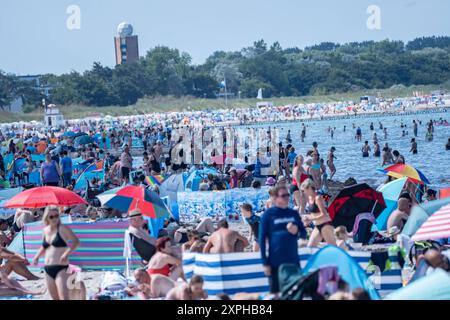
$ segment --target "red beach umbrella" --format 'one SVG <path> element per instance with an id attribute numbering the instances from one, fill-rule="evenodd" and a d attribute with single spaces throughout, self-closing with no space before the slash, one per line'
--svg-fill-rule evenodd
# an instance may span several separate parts
<path id="1" fill-rule="evenodd" d="M 24 191 L 10 199 L 5 205 L 6 208 L 42 208 L 50 205 L 61 206 L 72 206 L 80 204 L 88 204 L 85 200 L 72 191 L 63 188 L 57 187 L 46 186 L 34 188 Z"/>

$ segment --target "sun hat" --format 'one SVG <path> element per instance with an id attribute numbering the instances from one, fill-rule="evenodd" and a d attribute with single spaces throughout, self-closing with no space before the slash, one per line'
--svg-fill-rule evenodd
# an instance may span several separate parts
<path id="1" fill-rule="evenodd" d="M 272 177 L 268 177 L 270 178 L 267 178 L 266 182 L 266 186 L 273 186 L 278 182 Z"/>
<path id="2" fill-rule="evenodd" d="M 129 218 L 133 218 L 137 217 L 142 216 L 142 214 L 141 210 L 137 208 L 137 209 L 132 210 L 129 214 Z"/>

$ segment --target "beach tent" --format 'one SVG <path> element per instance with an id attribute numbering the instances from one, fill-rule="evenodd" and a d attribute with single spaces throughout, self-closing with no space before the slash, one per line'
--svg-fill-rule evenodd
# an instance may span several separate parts
<path id="1" fill-rule="evenodd" d="M 202 180 L 207 178 L 209 173 L 214 175 L 219 173 L 218 172 L 217 170 L 212 168 L 206 168 L 204 169 L 195 170 L 191 172 L 190 172 L 185 182 L 185 190 L 188 191 L 199 191 L 199 187 Z"/>
<path id="2" fill-rule="evenodd" d="M 65 223 L 78 237 L 81 243 L 79 248 L 71 255 L 70 263 L 86 270 L 117 270 L 121 271 L 126 269 L 126 260 L 123 256 L 124 244 L 124 234 L 128 227 L 128 221 L 124 220 L 115 221 L 111 220 L 91 223 L 87 222 Z M 41 246 L 42 240 L 42 231 L 44 227 L 41 223 L 35 223 L 33 224 L 27 224 L 22 233 L 23 253 L 27 259 L 32 260 Z M 141 260 L 137 253 L 133 251 L 131 263 L 131 268 L 139 268 Z M 43 257 L 36 267 L 29 267 L 33 271 L 40 271 L 43 267 Z"/>
<path id="3" fill-rule="evenodd" d="M 1 189 L 0 192 L 0 201 L 7 200 L 8 200 L 23 191 L 23 188 L 21 187 L 18 187 L 16 188 Z"/>
<path id="4" fill-rule="evenodd" d="M 441 199 L 432 201 L 419 205 L 413 207 L 409 218 L 403 229 L 402 234 L 412 237 L 420 227 L 428 218 L 430 216 L 435 212 L 445 205 L 450 204 L 450 198 Z"/>
<path id="5" fill-rule="evenodd" d="M 407 286 L 397 290 L 386 297 L 385 300 L 450 300 L 450 274 L 438 268 L 429 275 L 419 279 L 408 285 Z"/>
<path id="6" fill-rule="evenodd" d="M 386 230 L 387 226 L 387 222 L 390 215 L 396 208 L 398 199 L 408 178 L 404 177 L 403 178 L 395 180 L 383 186 L 379 189 L 377 191 L 381 192 L 385 201 L 386 207 L 380 215 L 376 219 L 376 228 L 379 230 Z"/>
<path id="7" fill-rule="evenodd" d="M 369 294 L 372 299 L 379 299 L 378 293 L 367 277 L 366 273 L 360 266 L 357 261 L 343 250 L 334 246 L 326 246 L 318 251 L 318 252 L 309 259 L 304 269 L 304 272 L 309 272 L 327 266 L 335 266 L 338 268 L 338 272 L 342 279 L 346 281 L 351 289 L 362 288 L 368 291 Z"/>
<path id="8" fill-rule="evenodd" d="M 104 162 L 102 161 L 98 161 L 93 163 L 87 165 L 87 166 L 82 173 L 78 175 L 74 189 L 75 190 L 79 191 L 80 190 L 86 189 L 88 185 L 88 181 L 90 181 L 95 178 L 102 180 L 104 177 Z"/>
<path id="9" fill-rule="evenodd" d="M 0 189 L 0 219 L 6 219 L 14 215 L 16 210 L 17 209 L 9 209 L 4 207 L 4 204 L 11 198 L 23 191 L 23 187 L 19 187 L 17 188 Z"/>
<path id="10" fill-rule="evenodd" d="M 185 191 L 185 182 L 187 177 L 186 174 L 181 173 L 177 174 L 174 174 L 170 176 L 161 184 L 160 189 L 160 197 L 168 197 L 168 206 L 175 219 L 179 219 L 179 212 L 177 202 L 177 193 Z"/>

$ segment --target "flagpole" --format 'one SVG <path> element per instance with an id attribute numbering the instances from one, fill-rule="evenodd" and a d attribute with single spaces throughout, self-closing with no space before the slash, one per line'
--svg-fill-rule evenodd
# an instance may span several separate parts
<path id="1" fill-rule="evenodd" d="M 225 95 L 226 107 L 228 106 L 227 101 L 228 103 L 227 94 L 227 84 L 225 74 L 224 76 L 224 83 Z"/>

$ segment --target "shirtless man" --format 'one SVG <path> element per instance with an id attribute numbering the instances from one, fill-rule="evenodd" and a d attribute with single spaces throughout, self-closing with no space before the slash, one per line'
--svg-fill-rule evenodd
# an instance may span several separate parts
<path id="1" fill-rule="evenodd" d="M 238 232 L 228 229 L 228 222 L 224 219 L 218 222 L 218 228 L 209 238 L 203 250 L 203 253 L 223 253 L 242 252 L 244 248 L 249 245 L 249 240 L 238 233 Z"/>
<path id="2" fill-rule="evenodd" d="M 168 300 L 198 300 L 207 299 L 208 297 L 207 293 L 204 291 L 203 287 L 204 281 L 202 277 L 198 275 L 194 275 L 190 281 L 189 284 L 185 283 L 180 285 L 173 288 L 167 293 L 166 298 Z"/>
<path id="3" fill-rule="evenodd" d="M 149 275 L 145 269 L 137 269 L 134 273 L 135 279 L 139 286 L 127 290 L 133 295 L 138 295 L 141 299 L 146 300 L 152 298 L 161 298 L 166 296 L 177 284 L 176 282 L 168 277 L 161 275 L 157 274 Z"/>
<path id="4" fill-rule="evenodd" d="M 361 150 L 362 152 L 362 156 L 365 157 L 369 157 L 369 152 L 370 154 L 371 149 L 368 143 L 368 141 L 365 141 L 364 145 Z"/>
<path id="5" fill-rule="evenodd" d="M 400 230 L 402 230 L 409 216 L 411 209 L 411 201 L 408 199 L 404 198 L 400 198 L 398 201 L 398 207 L 390 216 L 387 222 L 387 230 L 388 230 L 395 226 Z"/>

